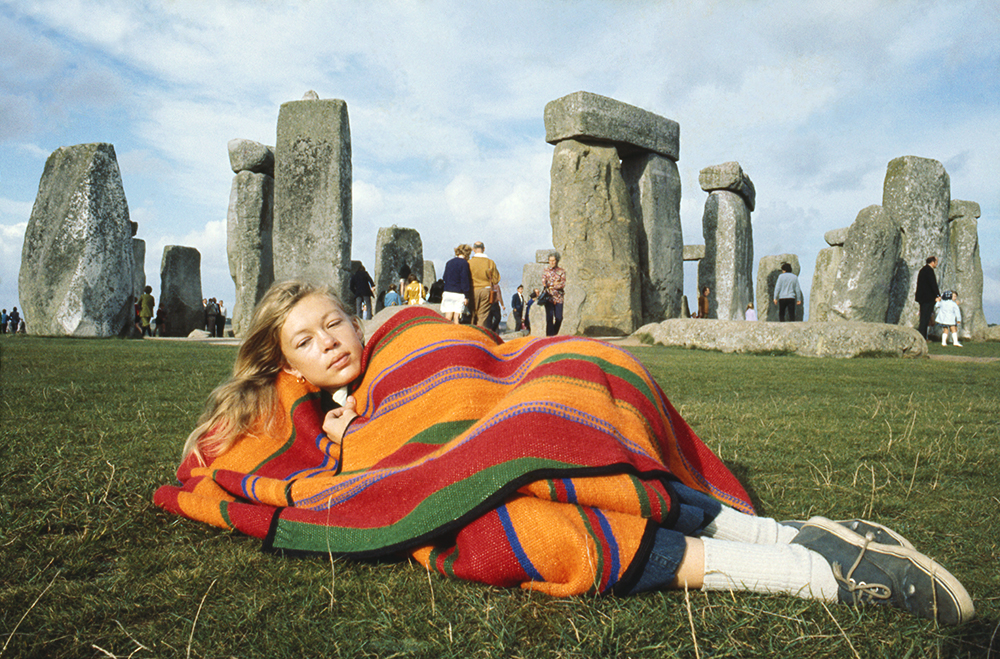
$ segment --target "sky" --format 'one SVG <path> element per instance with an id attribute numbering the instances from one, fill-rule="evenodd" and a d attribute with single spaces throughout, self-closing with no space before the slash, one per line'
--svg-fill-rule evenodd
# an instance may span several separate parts
<path id="1" fill-rule="evenodd" d="M 353 159 L 353 258 L 373 267 L 377 230 L 392 225 L 417 229 L 439 277 L 456 244 L 482 240 L 500 269 L 507 300 L 537 250 L 552 247 L 548 189 L 553 149 L 544 139 L 543 110 L 548 102 L 579 90 L 607 96 L 676 121 L 680 124 L 681 215 L 685 244 L 704 244 L 701 219 L 707 194 L 697 184 L 703 167 L 737 160 L 756 187 L 756 209 L 752 215 L 755 260 L 770 254 L 797 254 L 807 303 L 815 262 L 827 231 L 849 226 L 862 208 L 880 203 L 887 163 L 900 155 L 938 159 L 949 173 L 952 199 L 977 201 L 982 209 L 979 227 L 986 321 L 1000 323 L 1000 13 L 994 0 L 875 1 L 535 1 L 417 0 L 343 1 L 196 1 L 0 0 L 0 307 L 19 306 L 17 281 L 24 234 L 46 159 L 58 147 L 95 142 L 114 144 L 132 219 L 146 245 L 145 274 L 156 295 L 164 246 L 185 244 L 201 251 L 203 296 L 234 298 L 226 253 L 226 218 L 232 178 L 226 143 L 236 137 L 274 145 L 279 107 L 313 89 L 321 98 L 342 98 L 348 105 Z M 696 266 L 686 265 L 684 289 L 691 301 L 696 297 Z"/>

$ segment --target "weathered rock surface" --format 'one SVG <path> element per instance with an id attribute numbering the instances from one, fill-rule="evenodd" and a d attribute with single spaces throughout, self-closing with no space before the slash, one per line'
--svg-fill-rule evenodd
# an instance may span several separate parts
<path id="1" fill-rule="evenodd" d="M 742 197 L 749 211 L 753 211 L 755 207 L 755 188 L 751 180 L 746 176 L 738 162 L 733 161 L 704 168 L 699 173 L 699 184 L 702 189 L 707 192 L 726 190 L 736 193 Z"/>
<path id="2" fill-rule="evenodd" d="M 37 196 L 25 231 L 19 276 L 19 293 L 21 308 L 31 334 L 56 336 L 115 337 L 132 326 L 135 259 L 132 227 L 113 144 L 97 143 L 59 148 L 49 156 L 42 175 Z"/>
<path id="3" fill-rule="evenodd" d="M 845 227 L 828 231 L 824 234 L 824 238 L 828 245 L 833 246 L 843 246 L 847 239 L 849 227 Z"/>
<path id="4" fill-rule="evenodd" d="M 1000 325 L 990 325 L 983 329 L 980 340 L 989 341 L 1000 342 Z"/>
<path id="5" fill-rule="evenodd" d="M 423 270 L 422 272 L 421 283 L 428 289 L 437 281 L 435 266 L 433 260 L 424 260 Z"/>
<path id="6" fill-rule="evenodd" d="M 643 326 L 633 336 L 643 341 L 662 345 L 720 351 L 730 353 L 785 352 L 808 357 L 827 357 L 846 358 L 871 355 L 905 357 L 924 357 L 927 353 L 927 344 L 915 329 L 895 325 L 849 322 L 827 323 L 754 323 L 718 320 L 672 319 L 662 323 Z"/>
<path id="7" fill-rule="evenodd" d="M 977 339 L 986 331 L 987 323 L 982 309 L 983 287 L 983 275 L 978 238 L 978 219 L 982 213 L 977 202 L 953 200 L 950 205 L 950 227 L 949 270 L 944 280 L 942 290 L 950 289 L 958 292 L 959 302 L 962 313 L 962 323 L 959 329 L 959 337 Z"/>
<path id="8" fill-rule="evenodd" d="M 419 281 L 423 275 L 424 263 L 422 241 L 419 233 L 416 229 L 394 226 L 380 228 L 377 234 L 375 264 L 373 278 L 375 282 L 375 287 L 380 299 L 390 286 L 395 286 L 398 293 L 402 296 L 404 291 L 399 290 L 400 279 L 404 279 L 411 273 L 416 275 Z M 376 301 L 376 312 L 384 307 Z M 350 298 L 344 299 L 353 299 L 353 293 Z"/>
<path id="9" fill-rule="evenodd" d="M 623 159 L 622 174 L 631 195 L 633 210 L 637 217 L 637 229 L 639 268 L 642 280 L 642 324 L 680 316 L 680 299 L 683 293 L 683 237 L 680 216 L 681 182 L 676 162 L 652 152 Z"/>
<path id="10" fill-rule="evenodd" d="M 580 91 L 547 103 L 544 112 L 544 121 L 546 132 L 546 141 L 552 145 L 567 140 L 577 140 L 591 142 L 609 142 L 617 147 L 622 157 L 641 151 L 652 151 L 675 161 L 679 160 L 679 126 L 676 122 L 639 108 L 610 98 L 587 92 Z"/>
<path id="11" fill-rule="evenodd" d="M 254 309 L 274 280 L 272 253 L 273 207 L 274 179 L 266 174 L 249 171 L 240 171 L 234 178 L 231 190 L 227 218 L 227 250 L 230 274 L 235 286 L 235 298 L 230 315 L 233 333 L 238 337 L 242 337 L 247 329 Z"/>
<path id="12" fill-rule="evenodd" d="M 893 219 L 879 205 L 872 205 L 860 211 L 855 221 L 849 228 L 836 278 L 834 282 L 830 300 L 828 321 L 843 320 L 873 323 L 885 322 L 890 303 L 890 285 L 899 263 L 902 234 Z"/>
<path id="13" fill-rule="evenodd" d="M 563 324 L 559 334 L 603 336 L 630 335 L 638 327 L 642 307 L 636 219 L 633 214 L 630 196 L 621 172 L 619 154 L 615 147 L 595 145 L 574 140 L 563 140 L 555 146 L 551 174 L 550 213 L 554 248 L 563 255 L 560 264 L 567 274 Z"/>
<path id="14" fill-rule="evenodd" d="M 904 155 L 889 162 L 884 182 L 882 207 L 901 231 L 900 258 L 891 283 L 890 300 L 885 321 L 915 328 L 919 320 L 919 306 L 914 299 L 917 275 L 929 256 L 938 256 L 939 263 L 937 274 L 940 282 L 948 277 L 950 179 L 942 164 L 935 160 Z"/>
<path id="15" fill-rule="evenodd" d="M 843 257 L 843 248 L 839 246 L 832 246 L 820 250 L 818 254 L 809 295 L 809 321 L 814 322 L 821 322 L 829 320 L 830 306 L 832 299 L 833 287 L 836 281 L 838 268 Z"/>
<path id="16" fill-rule="evenodd" d="M 246 171 L 265 174 L 273 178 L 275 161 L 274 148 L 251 140 L 237 138 L 228 142 L 228 150 L 231 167 L 234 173 Z"/>
<path id="17" fill-rule="evenodd" d="M 141 295 L 146 284 L 146 278 L 144 266 L 146 247 L 145 241 L 140 239 L 132 238 L 133 250 L 134 267 L 133 276 L 133 294 L 137 298 Z"/>
<path id="18" fill-rule="evenodd" d="M 282 104 L 279 112 L 276 147 L 273 234 L 274 275 L 276 279 L 303 278 L 331 285 L 345 299 L 351 299 L 349 288 L 352 229 L 352 178 L 351 145 L 347 105 L 341 99 L 295 101 Z"/>
<path id="19" fill-rule="evenodd" d="M 774 288 L 778 277 L 781 273 L 781 263 L 789 263 L 792 268 L 792 273 L 798 276 L 800 272 L 800 264 L 796 254 L 781 254 L 779 255 L 769 255 L 761 257 L 758 263 L 758 268 L 756 288 L 756 308 L 759 320 L 775 322 L 779 320 L 778 308 L 773 301 Z M 805 300 L 802 305 L 796 305 L 795 316 L 795 321 L 802 321 L 804 316 Z M 805 289 L 800 280 L 800 287 Z"/>
<path id="20" fill-rule="evenodd" d="M 202 305 L 202 293 L 200 263 L 200 254 L 196 248 L 181 246 L 166 246 L 164 250 L 160 268 L 161 288 L 160 303 L 164 309 L 167 324 L 166 335 L 176 337 L 187 337 L 193 329 L 203 329 L 205 322 L 204 309 Z"/>
<path id="21" fill-rule="evenodd" d="M 684 245 L 682 253 L 684 261 L 697 261 L 705 258 L 706 252 L 705 245 Z"/>
<path id="22" fill-rule="evenodd" d="M 705 257 L 698 263 L 698 289 L 710 287 L 709 318 L 743 320 L 746 305 L 753 300 L 752 268 L 753 264 L 753 242 L 750 212 L 744 200 L 739 194 L 726 190 L 709 192 L 703 215 L 703 230 L 705 241 Z"/>

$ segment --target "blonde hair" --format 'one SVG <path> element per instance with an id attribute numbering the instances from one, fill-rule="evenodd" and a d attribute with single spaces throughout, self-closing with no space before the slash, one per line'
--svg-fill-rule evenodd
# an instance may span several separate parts
<path id="1" fill-rule="evenodd" d="M 292 280 L 273 284 L 256 307 L 245 338 L 238 351 L 230 380 L 216 388 L 212 393 L 197 426 L 187 438 L 183 451 L 183 458 L 194 452 L 204 465 L 203 448 L 212 455 L 218 455 L 229 449 L 240 436 L 249 432 L 256 421 L 264 417 L 269 425 L 278 419 L 278 400 L 275 383 L 285 364 L 285 359 L 281 350 L 280 333 L 289 313 L 302 299 L 314 295 L 325 295 L 352 323 L 359 332 L 363 331 L 360 319 L 347 309 L 331 287 L 298 280 Z"/>
<path id="2" fill-rule="evenodd" d="M 460 244 L 455 248 L 454 252 L 456 257 L 462 257 L 468 259 L 472 253 L 472 247 L 467 244 Z"/>

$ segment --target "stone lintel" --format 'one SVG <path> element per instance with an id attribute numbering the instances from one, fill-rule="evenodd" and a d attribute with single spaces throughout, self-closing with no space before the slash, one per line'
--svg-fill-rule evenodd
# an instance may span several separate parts
<path id="1" fill-rule="evenodd" d="M 622 157 L 645 151 L 657 153 L 674 161 L 679 160 L 679 124 L 674 121 L 622 102 L 585 91 L 579 91 L 550 102 L 545 106 L 544 115 L 547 142 L 553 144 L 570 139 L 588 142 L 609 142 L 615 145 Z"/>
<path id="2" fill-rule="evenodd" d="M 824 238 L 828 245 L 833 246 L 843 246 L 846 241 L 849 229 L 846 227 L 828 231 L 824 234 Z"/>
<path id="3" fill-rule="evenodd" d="M 705 245 L 683 245 L 683 261 L 698 261 L 704 259 L 706 254 L 706 249 Z"/>
<path id="4" fill-rule="evenodd" d="M 745 201 L 749 210 L 753 211 L 755 207 L 755 189 L 751 180 L 744 172 L 738 162 L 733 161 L 704 168 L 699 173 L 699 185 L 704 191 L 709 192 L 720 190 L 728 190 L 739 194 Z"/>
<path id="5" fill-rule="evenodd" d="M 964 217 L 970 217 L 976 219 L 981 218 L 981 210 L 980 206 L 977 202 L 957 200 L 951 200 L 949 208 L 949 220 L 952 220 Z"/>

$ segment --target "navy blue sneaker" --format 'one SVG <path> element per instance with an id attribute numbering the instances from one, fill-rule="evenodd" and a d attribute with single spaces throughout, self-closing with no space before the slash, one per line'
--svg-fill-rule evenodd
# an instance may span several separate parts
<path id="1" fill-rule="evenodd" d="M 793 543 L 802 545 L 824 557 L 830 564 L 839 587 L 839 598 L 841 602 L 852 605 L 867 603 L 892 605 L 921 617 L 934 620 L 943 625 L 958 625 L 974 618 L 974 606 L 970 596 L 958 580 L 935 561 L 909 547 L 876 543 L 841 524 L 821 517 L 814 517 L 803 524 Z"/>
<path id="2" fill-rule="evenodd" d="M 916 549 L 906 538 L 885 526 L 871 521 L 856 519 L 850 520 L 838 520 L 837 523 L 867 538 L 873 542 L 881 544 L 901 546 L 911 549 Z M 780 524 L 793 527 L 800 530 L 807 523 L 803 521 L 781 521 Z"/>

